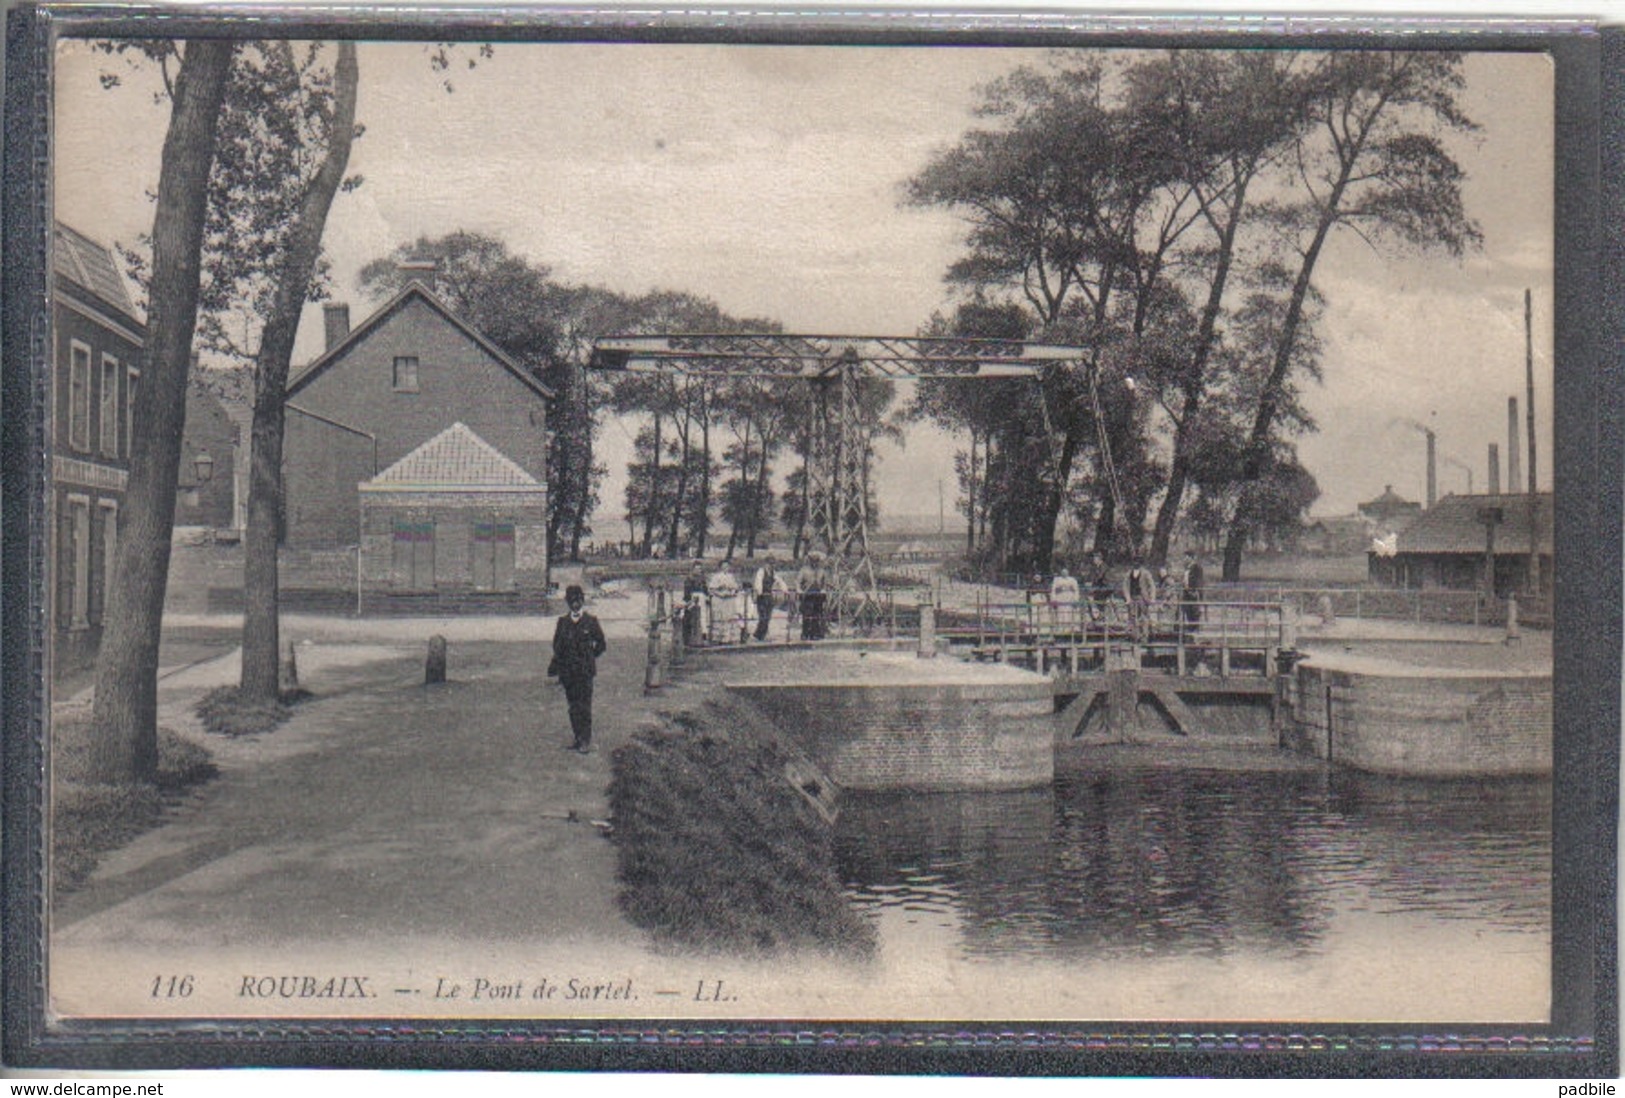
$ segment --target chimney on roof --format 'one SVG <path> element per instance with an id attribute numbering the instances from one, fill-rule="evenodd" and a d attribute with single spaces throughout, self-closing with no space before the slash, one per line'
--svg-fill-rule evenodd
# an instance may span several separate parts
<path id="1" fill-rule="evenodd" d="M 350 330 L 350 318 L 349 307 L 347 303 L 336 302 L 324 304 L 325 351 L 331 351 L 348 337 Z"/>
<path id="2" fill-rule="evenodd" d="M 398 262 L 397 269 L 401 276 L 403 285 L 416 281 L 428 285 L 432 283 L 437 270 L 437 261 L 430 259 L 409 259 Z"/>
<path id="3" fill-rule="evenodd" d="M 1500 466 L 1498 445 L 1492 442 L 1488 444 L 1488 494 L 1496 495 L 1500 494 Z"/>
<path id="4" fill-rule="evenodd" d="M 1507 469 L 1507 489 L 1510 494 L 1521 491 L 1521 470 L 1520 451 L 1518 445 L 1518 398 L 1512 395 L 1508 400 L 1508 446 Z"/>

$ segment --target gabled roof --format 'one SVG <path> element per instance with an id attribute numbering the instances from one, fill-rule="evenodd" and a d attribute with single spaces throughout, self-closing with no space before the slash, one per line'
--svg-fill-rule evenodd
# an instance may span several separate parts
<path id="1" fill-rule="evenodd" d="M 1424 512 L 1398 534 L 1398 553 L 1483 553 L 1487 544 L 1486 525 L 1480 514 L 1485 508 L 1500 508 L 1502 517 L 1496 528 L 1497 553 L 1528 552 L 1529 511 L 1531 498 L 1527 493 L 1510 494 L 1448 495 Z M 1537 543 L 1541 553 L 1551 554 L 1553 542 L 1553 496 L 1545 491 L 1533 497 L 1537 507 Z"/>
<path id="2" fill-rule="evenodd" d="M 415 298 L 421 300 L 544 399 L 551 399 L 555 394 L 481 333 L 456 315 L 449 307 L 421 283 L 414 280 L 383 306 L 351 330 L 344 339 L 317 358 L 290 380 L 286 392 L 289 397 L 293 396 L 364 339 L 385 320 Z"/>
<path id="3" fill-rule="evenodd" d="M 1421 507 L 1419 503 L 1407 500 L 1395 493 L 1391 485 L 1386 485 L 1383 493 L 1376 498 L 1358 505 L 1361 511 L 1386 509 L 1398 507 L 1407 508 Z"/>
<path id="4" fill-rule="evenodd" d="M 461 422 L 456 422 L 379 473 L 366 484 L 374 486 L 475 487 L 542 487 L 536 479 Z"/>
<path id="5" fill-rule="evenodd" d="M 138 323 L 139 318 L 124 281 L 119 274 L 111 249 L 58 220 L 54 226 L 52 262 L 56 274 L 73 282 Z"/>

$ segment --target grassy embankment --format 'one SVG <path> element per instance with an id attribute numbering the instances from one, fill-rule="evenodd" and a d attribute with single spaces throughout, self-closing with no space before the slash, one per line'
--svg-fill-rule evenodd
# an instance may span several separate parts
<path id="1" fill-rule="evenodd" d="M 125 844 L 159 823 L 164 807 L 218 773 L 208 749 L 165 728 L 158 729 L 159 758 L 156 779 L 151 785 L 93 783 L 86 781 L 90 748 L 90 705 L 58 706 L 53 718 L 53 790 L 51 826 L 53 887 L 59 894 L 82 885 L 103 855 Z M 195 711 L 207 732 L 230 736 L 259 735 L 273 730 L 290 716 L 292 706 L 312 695 L 300 690 L 285 691 L 276 702 L 240 702 L 236 686 L 224 686 L 203 695 Z"/>
<path id="2" fill-rule="evenodd" d="M 831 829 L 783 777 L 787 759 L 761 717 L 744 704 L 714 698 L 696 709 L 666 716 L 660 729 L 642 734 L 615 753 L 610 798 L 618 849 L 622 909 L 633 923 L 650 931 L 658 944 L 672 949 L 760 956 L 807 949 L 853 956 L 866 956 L 876 948 L 874 930 L 849 907 L 835 870 Z"/>
<path id="3" fill-rule="evenodd" d="M 53 889 L 59 893 L 74 889 L 84 882 L 104 854 L 125 844 L 158 822 L 164 807 L 194 787 L 214 777 L 217 772 L 207 749 L 164 728 L 158 730 L 158 769 L 154 784 L 104 784 L 85 781 L 90 755 L 90 706 L 86 704 L 58 707 L 52 721 L 51 857 Z"/>

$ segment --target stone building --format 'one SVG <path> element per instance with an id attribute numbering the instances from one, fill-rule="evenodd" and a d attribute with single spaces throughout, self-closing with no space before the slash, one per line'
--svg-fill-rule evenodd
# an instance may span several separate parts
<path id="1" fill-rule="evenodd" d="M 358 572 L 363 612 L 441 613 L 539 609 L 547 587 L 547 487 L 459 421 L 359 487 L 361 536 Z"/>
<path id="2" fill-rule="evenodd" d="M 139 382 L 146 332 L 108 247 L 59 222 L 54 228 L 51 302 L 53 339 L 50 447 L 51 498 L 55 547 L 51 584 L 53 653 L 59 671 L 89 665 L 99 645 L 128 477 L 133 399 Z"/>

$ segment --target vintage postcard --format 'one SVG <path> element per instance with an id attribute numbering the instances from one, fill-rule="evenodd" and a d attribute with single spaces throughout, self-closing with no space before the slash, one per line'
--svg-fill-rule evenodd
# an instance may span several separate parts
<path id="1" fill-rule="evenodd" d="M 1560 67 L 1545 49 L 1470 48 L 1088 40 L 537 35 L 437 42 L 232 27 L 226 38 L 120 36 L 71 28 L 51 38 L 49 336 L 31 379 L 44 408 L 39 576 L 45 833 L 42 993 L 48 1023 L 342 1025 L 367 1020 L 567 1025 L 602 1033 L 830 1023 L 1094 1032 L 1477 1034 L 1475 1049 L 1537 1039 L 1589 1052 L 1597 971 L 1564 959 L 1562 769 L 1589 730 L 1564 725 L 1565 495 L 1596 483 L 1562 441 L 1564 284 L 1558 253 Z"/>

